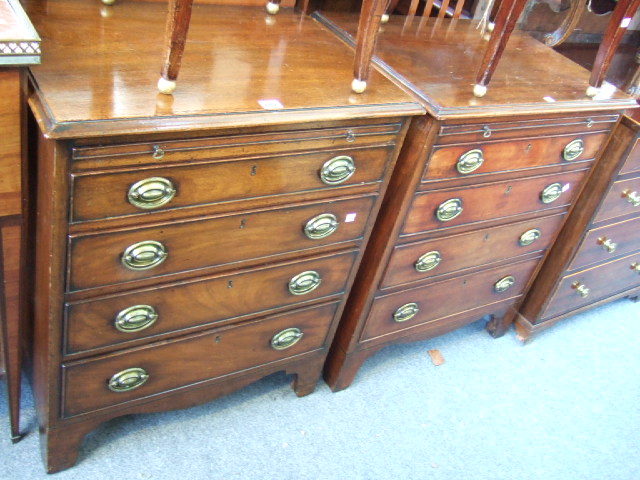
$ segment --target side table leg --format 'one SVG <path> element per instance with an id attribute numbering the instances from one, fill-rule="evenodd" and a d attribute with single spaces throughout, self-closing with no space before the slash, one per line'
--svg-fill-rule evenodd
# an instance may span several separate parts
<path id="1" fill-rule="evenodd" d="M 176 82 L 180 68 L 191 18 L 192 6 L 193 0 L 170 0 L 169 3 L 165 36 L 164 53 L 164 60 L 160 78 L 158 82 L 158 88 L 161 93 L 166 94 L 172 94 L 176 87 Z"/>

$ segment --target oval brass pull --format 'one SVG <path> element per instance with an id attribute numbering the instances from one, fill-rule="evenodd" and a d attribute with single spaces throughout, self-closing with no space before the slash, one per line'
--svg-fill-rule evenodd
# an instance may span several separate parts
<path id="1" fill-rule="evenodd" d="M 153 145 L 154 152 L 153 153 L 152 157 L 157 160 L 161 159 L 164 157 L 165 153 L 163 149 L 158 145 Z"/>
<path id="2" fill-rule="evenodd" d="M 483 152 L 481 149 L 474 149 L 464 153 L 464 154 L 460 156 L 457 162 L 456 167 L 457 171 L 462 174 L 468 174 L 473 172 L 478 169 L 482 165 L 484 161 Z"/>
<path id="3" fill-rule="evenodd" d="M 599 237 L 597 241 L 598 244 L 601 245 L 604 250 L 609 253 L 613 253 L 615 252 L 617 248 L 617 244 L 610 239 L 606 237 Z"/>
<path id="4" fill-rule="evenodd" d="M 575 281 L 571 286 L 580 296 L 584 298 L 588 296 L 590 292 L 590 289 L 585 286 L 585 285 L 578 281 Z"/>
<path id="5" fill-rule="evenodd" d="M 150 177 L 134 184 L 130 187 L 127 195 L 129 203 L 140 209 L 155 209 L 168 203 L 174 198 L 176 191 L 171 181 L 162 177 Z"/>
<path id="6" fill-rule="evenodd" d="M 497 293 L 501 293 L 506 291 L 510 288 L 515 284 L 515 279 L 513 276 L 509 275 L 510 276 L 506 276 L 499 280 L 494 284 L 494 291 Z"/>
<path id="7" fill-rule="evenodd" d="M 562 183 L 556 182 L 551 184 L 544 188 L 540 195 L 540 198 L 543 203 L 548 204 L 553 202 L 559 198 L 562 194 Z"/>
<path id="8" fill-rule="evenodd" d="M 352 157 L 343 155 L 332 158 L 324 163 L 320 171 L 319 175 L 322 182 L 328 185 L 337 185 L 342 183 L 349 179 L 356 171 L 355 163 Z"/>
<path id="9" fill-rule="evenodd" d="M 632 191 L 627 189 L 622 192 L 622 197 L 627 199 L 626 200 L 635 207 L 636 207 L 640 206 L 640 196 L 636 191 Z"/>
<path id="10" fill-rule="evenodd" d="M 108 388 L 112 391 L 118 393 L 131 391 L 143 385 L 149 378 L 149 376 L 143 368 L 136 367 L 134 368 L 130 368 L 117 373 L 112 376 L 108 383 Z"/>
<path id="11" fill-rule="evenodd" d="M 640 263 L 636 262 L 635 262 L 630 265 L 630 268 L 633 270 L 638 274 L 640 274 Z"/>
<path id="12" fill-rule="evenodd" d="M 114 323 L 115 328 L 121 332 L 128 333 L 139 332 L 149 327 L 155 323 L 158 318 L 158 315 L 153 307 L 148 305 L 134 305 L 119 312 L 116 317 Z"/>
<path id="13" fill-rule="evenodd" d="M 520 236 L 519 241 L 520 246 L 527 246 L 532 244 L 541 237 L 542 233 L 539 229 L 535 228 L 526 231 Z"/>
<path id="14" fill-rule="evenodd" d="M 416 316 L 419 312 L 419 307 L 417 303 L 408 303 L 400 307 L 394 312 L 393 317 L 394 321 L 400 323 L 405 322 L 411 319 Z"/>
<path id="15" fill-rule="evenodd" d="M 145 270 L 155 267 L 164 262 L 168 255 L 166 249 L 162 243 L 149 240 L 136 243 L 126 248 L 122 255 L 122 262 L 125 267 L 132 270 Z"/>
<path id="16" fill-rule="evenodd" d="M 441 262 L 441 255 L 439 251 L 431 251 L 426 253 L 419 257 L 414 266 L 417 271 L 423 273 L 432 270 L 438 266 Z"/>
<path id="17" fill-rule="evenodd" d="M 276 350 L 283 350 L 291 347 L 300 341 L 304 334 L 299 328 L 293 327 L 292 328 L 288 328 L 274 335 L 271 340 L 271 347 Z"/>
<path id="18" fill-rule="evenodd" d="M 335 215 L 329 213 L 325 213 L 312 218 L 305 224 L 304 231 L 305 235 L 310 239 L 321 239 L 329 236 L 337 230 L 339 224 Z"/>
<path id="19" fill-rule="evenodd" d="M 463 209 L 462 203 L 462 199 L 457 198 L 453 198 L 445 201 L 437 208 L 436 215 L 437 219 L 441 221 L 449 221 L 457 217 L 462 213 Z"/>
<path id="20" fill-rule="evenodd" d="M 563 157 L 565 161 L 570 161 L 574 160 L 580 156 L 585 150 L 584 141 L 581 139 L 575 139 L 570 142 L 564 147 L 563 152 Z"/>
<path id="21" fill-rule="evenodd" d="M 320 274 L 315 271 L 305 271 L 293 277 L 289 283 L 289 291 L 294 295 L 304 295 L 313 291 L 320 286 L 322 280 Z"/>

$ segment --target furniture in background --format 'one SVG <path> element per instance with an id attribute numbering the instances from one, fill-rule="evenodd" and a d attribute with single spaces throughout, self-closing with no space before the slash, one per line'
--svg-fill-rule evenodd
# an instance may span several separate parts
<path id="1" fill-rule="evenodd" d="M 181 408 L 209 401 L 279 370 L 294 374 L 296 394 L 305 395 L 314 389 L 407 128 L 407 116 L 425 114 L 420 104 L 380 74 L 374 73 L 369 91 L 359 96 L 350 92 L 352 50 L 306 15 L 283 14 L 266 23 L 264 11 L 216 6 L 195 6 L 190 35 L 192 43 L 185 54 L 181 87 L 173 96 L 158 94 L 153 87 L 162 46 L 165 5 L 122 1 L 107 19 L 98 15 L 90 1 L 68 0 L 45 4 L 35 0 L 26 4 L 32 19 L 50 45 L 42 65 L 32 70 L 29 104 L 39 126 L 36 271 L 33 379 L 45 463 L 50 473 L 73 465 L 84 435 L 109 419 L 128 414 Z"/>
<path id="2" fill-rule="evenodd" d="M 20 409 L 20 390 L 22 359 L 22 333 L 25 311 L 21 285 L 24 281 L 26 254 L 25 246 L 27 189 L 23 158 L 26 153 L 24 146 L 26 125 L 25 102 L 23 97 L 26 74 L 25 66 L 40 63 L 40 39 L 23 10 L 18 0 L 0 0 L 0 88 L 2 92 L 0 103 L 0 125 L 3 140 L 0 144 L 0 351 L 0 373 L 4 372 L 7 382 L 8 402 L 10 414 L 11 438 L 14 442 L 20 439 L 19 415 Z"/>
<path id="3" fill-rule="evenodd" d="M 386 345 L 434 337 L 479 319 L 488 318 L 488 329 L 497 337 L 505 332 L 504 314 L 517 304 L 556 235 L 574 197 L 623 109 L 635 105 L 634 100 L 615 90 L 591 99 L 584 94 L 590 73 L 527 35 L 514 33 L 495 72 L 491 90 L 484 98 L 474 97 L 469 90 L 485 43 L 474 22 L 462 20 L 438 23 L 392 16 L 380 35 L 374 61 L 399 84 L 419 97 L 429 114 L 412 121 L 360 269 L 346 307 L 325 368 L 325 379 L 335 391 L 350 385 L 363 361 Z M 343 13 L 316 16 L 352 45 L 356 19 Z"/>

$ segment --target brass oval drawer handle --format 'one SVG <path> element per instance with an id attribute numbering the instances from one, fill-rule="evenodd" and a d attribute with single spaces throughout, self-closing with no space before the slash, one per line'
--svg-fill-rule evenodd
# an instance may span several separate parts
<path id="1" fill-rule="evenodd" d="M 322 281 L 321 275 L 315 271 L 305 271 L 293 277 L 289 282 L 288 287 L 290 292 L 294 295 L 304 295 L 313 291 L 319 287 Z"/>
<path id="2" fill-rule="evenodd" d="M 115 328 L 120 331 L 126 333 L 132 333 L 141 331 L 153 325 L 158 318 L 158 315 L 153 307 L 148 305 L 134 305 L 119 312 L 116 317 L 114 323 Z"/>
<path id="3" fill-rule="evenodd" d="M 422 273 L 427 272 L 434 269 L 440 264 L 442 259 L 441 255 L 439 251 L 431 251 L 426 253 L 419 257 L 414 266 L 417 271 Z"/>
<path id="4" fill-rule="evenodd" d="M 131 391 L 143 385 L 149 378 L 148 373 L 143 368 L 135 367 L 134 368 L 130 368 L 117 373 L 112 376 L 108 383 L 108 388 L 114 392 L 119 393 Z"/>
<path id="5" fill-rule="evenodd" d="M 630 268 L 636 272 L 638 274 L 640 274 L 640 264 L 639 262 L 635 262 L 630 265 Z"/>
<path id="6" fill-rule="evenodd" d="M 436 215 L 437 219 L 444 222 L 449 221 L 457 217 L 461 214 L 463 210 L 463 206 L 462 199 L 458 198 L 454 198 L 445 201 L 438 207 L 436 211 Z"/>
<path id="7" fill-rule="evenodd" d="M 637 207 L 640 206 L 640 196 L 636 191 L 632 191 L 628 189 L 622 192 L 622 198 L 626 198 L 627 202 L 633 205 L 633 207 Z"/>
<path id="8" fill-rule="evenodd" d="M 335 232 L 339 225 L 337 218 L 334 214 L 326 213 L 314 217 L 307 222 L 304 228 L 305 235 L 310 239 L 321 239 L 329 236 Z"/>
<path id="9" fill-rule="evenodd" d="M 551 184 L 544 188 L 540 195 L 540 199 L 544 204 L 548 204 L 553 202 L 557 200 L 562 194 L 562 183 L 556 182 Z"/>
<path id="10" fill-rule="evenodd" d="M 474 149 L 464 153 L 464 154 L 460 156 L 456 164 L 456 168 L 459 173 L 464 174 L 468 174 L 473 172 L 482 166 L 484 162 L 483 151 L 480 149 Z"/>
<path id="11" fill-rule="evenodd" d="M 122 255 L 122 263 L 126 268 L 137 271 L 149 269 L 158 266 L 167 258 L 168 254 L 163 244 L 157 241 L 147 240 L 131 245 L 125 249 Z"/>
<path id="12" fill-rule="evenodd" d="M 584 298 L 588 296 L 590 292 L 590 289 L 585 285 L 578 281 L 575 281 L 571 286 L 572 288 L 576 290 L 577 294 Z"/>
<path id="13" fill-rule="evenodd" d="M 564 147 L 563 152 L 563 157 L 565 161 L 571 161 L 576 159 L 583 153 L 585 149 L 584 142 L 582 139 L 575 139 L 570 142 Z"/>
<path id="14" fill-rule="evenodd" d="M 532 244 L 541 237 L 542 233 L 540 229 L 535 228 L 525 231 L 519 238 L 519 245 L 525 247 L 523 246 L 528 246 Z"/>
<path id="15" fill-rule="evenodd" d="M 394 321 L 400 323 L 405 322 L 415 317 L 419 312 L 419 307 L 417 303 L 411 302 L 413 303 L 408 303 L 400 307 L 394 312 L 393 317 Z"/>
<path id="16" fill-rule="evenodd" d="M 271 340 L 271 347 L 276 350 L 283 350 L 291 347 L 300 341 L 304 334 L 299 328 L 293 327 L 292 328 L 288 328 L 274 335 Z"/>
<path id="17" fill-rule="evenodd" d="M 356 170 L 355 162 L 352 157 L 343 155 L 341 156 L 337 156 L 325 162 L 321 168 L 319 175 L 322 182 L 328 185 L 337 185 L 342 183 L 352 177 Z"/>
<path id="18" fill-rule="evenodd" d="M 600 237 L 597 239 L 597 243 L 602 246 L 602 247 L 605 251 L 609 253 L 613 253 L 616 251 L 617 247 L 617 243 L 614 242 L 606 237 Z"/>
<path id="19" fill-rule="evenodd" d="M 513 276 L 509 275 L 510 276 L 506 276 L 499 280 L 494 284 L 494 291 L 497 293 L 501 293 L 506 291 L 510 288 L 515 284 L 515 279 Z"/>
<path id="20" fill-rule="evenodd" d="M 153 151 L 152 157 L 157 160 L 159 160 L 163 158 L 165 154 L 165 151 L 158 145 L 153 145 L 154 153 Z"/>
<path id="21" fill-rule="evenodd" d="M 150 177 L 135 183 L 129 189 L 127 196 L 129 203 L 138 208 L 143 209 L 154 209 L 163 206 L 172 200 L 176 194 L 176 190 L 170 180 L 162 177 Z"/>

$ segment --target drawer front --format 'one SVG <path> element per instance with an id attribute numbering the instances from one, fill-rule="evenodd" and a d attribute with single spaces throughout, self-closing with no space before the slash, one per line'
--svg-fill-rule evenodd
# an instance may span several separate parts
<path id="1" fill-rule="evenodd" d="M 328 332 L 338 304 L 330 304 L 247 323 L 240 326 L 217 329 L 178 340 L 160 343 L 83 362 L 64 364 L 62 368 L 64 390 L 63 407 L 64 416 L 68 417 L 146 397 L 265 365 L 326 347 Z M 292 343 L 288 348 L 278 349 L 272 347 L 272 341 L 280 348 Z M 138 387 L 127 390 L 126 385 Z"/>
<path id="2" fill-rule="evenodd" d="M 620 174 L 625 174 L 640 171 L 640 138 L 636 137 L 633 143 L 633 145 L 627 158 L 620 171 Z"/>
<path id="3" fill-rule="evenodd" d="M 619 256 L 627 254 L 640 249 L 640 217 L 625 221 L 590 230 L 585 237 L 569 268 L 571 270 L 579 269 L 591 264 L 607 261 Z"/>
<path id="4" fill-rule="evenodd" d="M 610 190 L 604 200 L 594 219 L 594 223 L 634 213 L 640 213 L 640 177 L 614 182 Z"/>
<path id="5" fill-rule="evenodd" d="M 431 157 L 424 175 L 423 181 L 510 171 L 521 169 L 573 162 L 583 160 L 594 159 L 608 135 L 609 131 L 592 134 L 586 134 L 505 141 L 499 141 L 443 147 L 436 147 Z"/>
<path id="6" fill-rule="evenodd" d="M 530 276 L 540 260 L 535 259 L 491 269 L 474 274 L 457 277 L 453 279 L 398 293 L 376 298 L 362 334 L 362 340 L 365 341 L 450 316 L 478 307 L 518 297 L 527 284 Z"/>
<path id="7" fill-rule="evenodd" d="M 640 286 L 640 253 L 636 253 L 593 268 L 564 277 L 560 283 L 553 297 L 542 316 L 542 321 L 590 304 L 631 288 Z"/>
<path id="8" fill-rule="evenodd" d="M 20 77 L 18 69 L 10 70 L 0 70 L 0 83 L 3 93 L 0 103 L 0 130 L 2 134 L 0 141 L 0 216 L 15 215 L 20 214 L 22 210 L 21 181 L 21 136 L 20 127 L 21 123 L 20 110 Z"/>
<path id="9" fill-rule="evenodd" d="M 283 208 L 244 214 L 193 220 L 118 232 L 76 237 L 71 240 L 70 270 L 68 291 L 78 290 L 212 267 L 285 253 L 315 249 L 326 245 L 357 241 L 362 238 L 375 197 L 371 195 L 367 197 L 346 199 L 333 202 L 316 203 L 294 208 Z M 309 235 L 327 234 L 321 238 L 310 238 Z"/>
<path id="10" fill-rule="evenodd" d="M 237 161 L 221 161 L 214 163 L 147 169 L 138 168 L 117 173 L 107 172 L 82 174 L 73 176 L 73 194 L 72 221 L 76 222 L 200 205 L 314 190 L 327 189 L 341 185 L 374 184 L 383 177 L 392 147 L 380 147 L 371 149 L 333 151 L 294 156 L 285 156 Z"/>
<path id="11" fill-rule="evenodd" d="M 272 309 L 342 294 L 346 287 L 346 282 L 358 252 L 352 251 L 343 254 L 255 270 L 248 271 L 128 293 L 103 299 L 67 304 L 66 309 L 66 354 L 76 353 L 187 328 L 232 319 L 236 319 L 263 314 Z"/>
<path id="12" fill-rule="evenodd" d="M 546 249 L 555 237 L 564 217 L 560 214 L 527 221 L 431 240 L 404 245 L 396 246 L 381 284 L 382 288 L 423 280 L 432 277 L 487 264 L 532 252 Z"/>
<path id="13" fill-rule="evenodd" d="M 416 194 L 402 230 L 403 235 L 417 234 L 426 231 L 471 223 L 480 222 L 520 214 L 565 206 L 570 204 L 586 171 L 582 170 L 566 173 L 526 178 L 467 187 L 460 189 L 435 190 Z M 546 203 L 542 200 L 544 192 L 550 190 L 558 195 L 556 199 Z M 547 198 L 553 199 L 555 195 Z"/>

